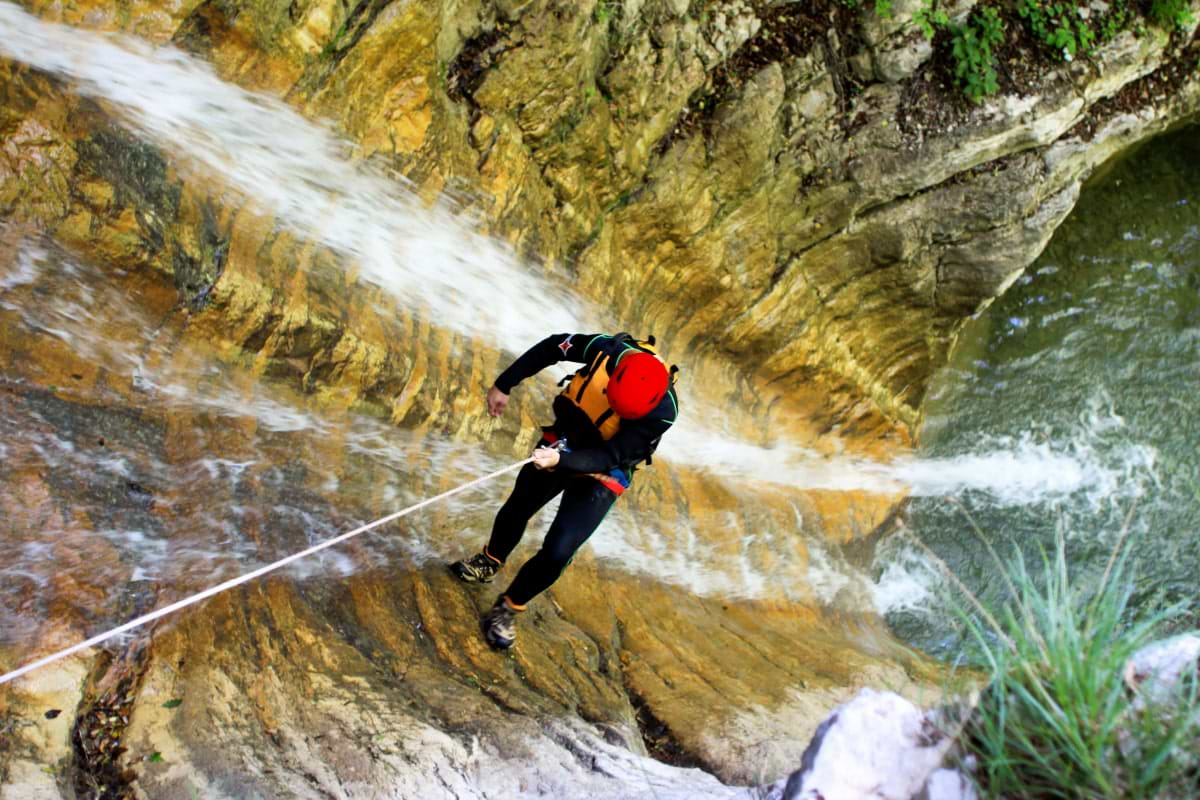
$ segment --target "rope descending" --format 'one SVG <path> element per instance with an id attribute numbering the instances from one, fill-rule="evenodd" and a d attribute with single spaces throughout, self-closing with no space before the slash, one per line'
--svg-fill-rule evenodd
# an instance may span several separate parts
<path id="1" fill-rule="evenodd" d="M 533 458 L 528 458 L 411 506 L 245 574 L 229 580 L 137 618 L 105 632 L 0 676 L 0 686 L 32 671 L 96 645 L 112 637 L 190 606 L 325 549 L 454 495 L 465 491 L 532 462 Z"/>

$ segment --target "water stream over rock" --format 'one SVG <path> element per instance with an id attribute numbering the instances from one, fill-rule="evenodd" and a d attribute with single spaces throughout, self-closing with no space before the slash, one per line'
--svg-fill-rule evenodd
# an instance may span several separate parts
<path id="1" fill-rule="evenodd" d="M 501 58 L 479 25 L 515 25 L 463 7 L 403 2 L 349 19 L 325 49 L 310 37 L 334 13 L 317 2 L 260 31 L 260 8 L 227 19 L 218 4 L 162 7 L 132 20 L 100 7 L 62 27 L 0 1 L 0 202 L 0 669 L 10 667 L 525 457 L 561 372 L 521 388 L 503 421 L 482 414 L 482 394 L 510 357 L 550 331 L 651 326 L 683 369 L 684 420 L 564 578 L 525 617 L 518 649 L 497 655 L 479 639 L 476 620 L 493 596 L 452 582 L 442 563 L 480 545 L 507 482 L 460 497 L 0 691 L 0 792 L 141 791 L 155 797 L 366 795 L 383 786 L 400 796 L 634 796 L 736 796 L 724 783 L 759 784 L 795 769 L 817 719 L 863 684 L 929 696 L 938 668 L 894 639 L 877 610 L 902 608 L 927 587 L 871 577 L 871 549 L 901 499 L 962 495 L 1037 509 L 1123 482 L 1151 459 L 1135 448 L 1127 458 L 1023 429 L 963 446 L 912 453 L 909 424 L 963 312 L 989 299 L 1020 265 L 972 261 L 976 241 L 1036 250 L 1073 203 L 1080 171 L 1134 133 L 1119 127 L 1097 147 L 1056 150 L 1053 169 L 1019 151 L 991 177 L 1035 192 L 999 211 L 984 234 L 962 198 L 973 189 L 891 149 L 883 115 L 839 138 L 785 109 L 824 80 L 809 57 L 759 72 L 715 129 L 671 145 L 669 113 L 613 106 L 564 129 L 558 90 L 472 79 L 465 58 Z M 553 17 L 572 47 L 600 41 L 590 7 Z M 793 149 L 828 135 L 826 159 L 854 164 L 830 178 Z M 966 170 L 994 146 L 989 120 L 973 145 L 946 162 Z M 633 104 L 646 77 L 609 64 L 614 91 Z M 559 57 L 535 26 L 517 58 Z M 516 556 L 531 553 L 549 517 L 544 515 Z M 1164 46 L 1150 42 L 1129 58 L 1153 62 Z"/>

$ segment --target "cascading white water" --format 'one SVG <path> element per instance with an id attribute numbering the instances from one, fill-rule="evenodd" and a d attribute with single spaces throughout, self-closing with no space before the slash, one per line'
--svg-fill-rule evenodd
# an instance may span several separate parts
<path id="1" fill-rule="evenodd" d="M 209 65 L 170 47 L 155 47 L 132 37 L 103 35 L 42 21 L 10 3 L 0 1 L 0 55 L 70 79 L 79 93 L 109 102 L 136 133 L 208 177 L 218 179 L 301 236 L 325 246 L 359 266 L 363 279 L 394 293 L 407 307 L 419 310 L 440 326 L 489 341 L 536 341 L 551 331 L 595 327 L 595 314 L 568 291 L 536 276 L 502 241 L 476 233 L 475 218 L 446 202 L 427 207 L 402 181 L 349 160 L 350 146 L 321 124 L 306 119 L 275 97 L 246 91 L 220 80 Z"/>
<path id="2" fill-rule="evenodd" d="M 150 448 L 89 447 L 86 438 L 46 410 L 6 419 L 0 429 L 9 475 L 30 469 L 98 485 L 147 485 L 171 495 L 180 489 L 212 500 L 175 509 L 169 529 L 134 509 L 89 532 L 64 519 L 5 540 L 0 578 L 47 587 L 62 565 L 51 556 L 52 543 L 76 536 L 101 540 L 131 566 L 129 581 L 173 586 L 180 592 L 244 571 L 369 520 L 369 516 L 348 517 L 289 486 L 286 463 L 328 439 L 341 442 L 360 466 L 354 474 L 321 476 L 315 487 L 347 505 L 382 514 L 502 465 L 474 447 L 427 435 L 419 436 L 364 417 L 332 418 L 314 410 L 282 387 L 237 381 L 226 366 L 201 353 L 173 360 L 170 346 L 145 311 L 99 268 L 66 257 L 57 249 L 26 240 L 0 282 L 0 309 L 34 335 L 59 341 L 81 359 L 102 368 L 117 382 L 133 385 L 151 416 L 179 412 L 201 424 L 232 424 L 258 432 L 235 448 L 216 442 L 181 460 L 165 460 Z M 589 547 L 596 556 L 621 568 L 684 587 L 693 594 L 751 598 L 787 596 L 858 607 L 887 594 L 823 544 L 818 529 L 805 532 L 800 548 L 787 526 L 745 530 L 738 548 L 724 546 L 730 526 L 744 527 L 738 519 L 695 513 L 683 529 L 663 530 L 661 521 L 640 516 L 624 503 Z M 690 462 L 745 487 L 770 482 L 791 488 L 899 493 L 910 474 L 929 473 L 922 492 L 966 485 L 990 486 L 1002 494 L 1031 480 L 989 469 L 988 464 L 1017 461 L 1016 472 L 1064 471 L 1058 491 L 1070 492 L 1082 477 L 1070 459 L 1059 459 L 1040 446 L 992 453 L 974 473 L 956 474 L 955 459 L 885 465 L 859 460 L 819 459 L 783 444 L 771 450 L 684 433 L 668 454 L 675 463 Z M 376 535 L 356 545 L 352 556 L 335 551 L 292 569 L 295 576 L 343 575 L 372 566 L 443 559 L 475 544 L 484 531 L 469 529 L 450 537 L 415 519 L 401 535 Z M 464 520 L 481 506 L 495 507 L 508 487 L 498 485 L 445 507 L 446 518 Z M 98 385 L 88 400 L 120 408 L 130 399 Z M 379 470 L 406 475 L 404 492 L 378 483 Z M 899 602 L 910 602 L 922 592 L 912 572 Z M 4 635 L 18 640 L 29 634 L 27 620 Z M 127 333 L 109 338 L 95 333 L 114 323 Z M 121 581 L 109 582 L 115 600 L 126 591 Z M 53 280 L 53 294 L 36 290 L 42 280 Z M 545 514 L 533 532 L 533 540 L 549 519 Z M 809 529 L 797 512 L 795 530 Z M 702 449 L 679 459 L 697 441 Z M 288 531 L 305 531 L 302 543 Z M 52 302 L 32 302 L 37 296 L 54 298 Z M 86 512 L 99 518 L 103 507 Z"/>
<path id="3" fill-rule="evenodd" d="M 477 218 L 448 202 L 426 205 L 399 179 L 352 160 L 352 147 L 324 125 L 304 118 L 279 100 L 222 82 L 208 65 L 169 47 L 154 47 L 130 37 L 92 33 L 41 21 L 9 3 L 0 2 L 0 55 L 70 79 L 78 92 L 110 104 L 118 118 L 185 168 L 217 181 L 300 236 L 328 248 L 356 267 L 361 278 L 388 290 L 404 305 L 446 329 L 518 349 L 554 331 L 603 327 L 608 316 L 520 261 L 506 245 L 477 232 Z M 754 445 L 700 424 L 707 398 L 685 396 L 684 417 L 662 446 L 664 459 L 743 485 L 770 483 L 793 489 L 933 496 L 977 489 L 1003 503 L 1025 503 L 1117 483 L 1125 472 L 1146 463 L 1153 455 L 1133 449 L 1117 462 L 1098 458 L 1083 440 L 1063 447 L 1022 438 L 988 441 L 975 453 L 932 459 L 906 458 L 885 464 L 855 458 L 823 457 L 781 441 L 770 447 Z M 10 273 L 0 277 L 0 307 L 18 316 L 25 326 L 57 339 L 116 374 L 126 375 L 158 403 L 231 419 L 254 419 L 259 431 L 313 437 L 341 435 L 351 449 L 390 468 L 410 467 L 420 452 L 432 473 L 469 462 L 477 475 L 498 466 L 474 449 L 433 439 L 396 446 L 397 432 L 369 422 L 335 423 L 276 398 L 267 387 L 248 392 L 223 383 L 214 365 L 214 380 L 200 387 L 163 371 L 152 335 L 130 351 L 91 336 L 100 311 L 152 329 L 129 300 L 105 291 L 102 277 L 88 274 L 75 283 L 78 296 L 38 308 L 14 302 L 13 293 L 36 279 L 39 263 L 51 258 L 31 244 Z M 637 519 L 622 507 L 592 547 L 601 558 L 702 593 L 755 597 L 789 592 L 788 583 L 802 584 L 795 593 L 827 601 L 863 577 L 812 542 L 806 564 L 783 561 L 767 574 L 756 552 L 785 552 L 766 532 L 746 532 L 747 544 L 732 558 L 704 543 L 709 529 L 723 532 L 729 520 L 698 521 L 691 532 L 672 531 L 674 548 L 652 520 Z M 228 515 L 198 509 L 191 527 L 222 531 L 218 549 L 173 547 L 170 535 L 129 527 L 99 531 L 123 552 L 140 554 L 135 576 L 170 581 L 206 559 L 233 567 L 250 559 L 266 561 L 281 554 L 267 541 L 248 542 L 239 530 L 258 516 L 321 536 L 334 534 L 346 520 L 322 514 L 313 503 L 257 510 L 235 504 Z M 237 496 L 244 480 L 283 482 L 278 470 L 255 471 L 255 458 L 215 452 L 196 463 L 148 466 L 183 483 L 207 478 L 222 496 Z M 47 425 L 31 449 L 59 467 L 116 474 L 133 470 L 118 457 L 91 464 Z M 19 542 L 8 574 L 44 581 L 38 540 Z M 408 558 L 441 557 L 470 538 L 447 542 L 423 534 L 404 539 Z M 363 505 L 401 503 L 395 491 L 361 498 Z M 350 558 L 329 556 L 329 567 L 355 569 Z M 355 554 L 359 564 L 375 561 L 369 549 Z M 6 431 L 15 440 L 34 432 Z"/>
<path id="4" fill-rule="evenodd" d="M 766 448 L 704 433 L 682 439 L 669 452 L 674 462 L 692 464 L 732 480 L 773 483 L 808 490 L 854 491 L 915 496 L 945 496 L 970 490 L 988 493 L 999 504 L 1020 505 L 1083 491 L 1109 497 L 1128 484 L 1128 475 L 1154 469 L 1154 449 L 1131 445 L 1114 454 L 1098 454 L 1093 445 L 1102 423 L 1097 420 L 1096 427 L 1081 426 L 1068 443 L 1041 442 L 1031 435 L 986 438 L 978 443 L 979 452 L 943 457 L 902 456 L 886 463 L 853 457 L 825 456 L 783 443 Z"/>
<path id="5" fill-rule="evenodd" d="M 38 20 L 10 3 L 0 2 L 0 54 L 72 79 L 80 92 L 109 102 L 138 134 L 209 176 L 215 176 L 300 234 L 355 261 L 365 278 L 391 291 L 400 301 L 459 333 L 503 343 L 531 343 L 556 330 L 588 330 L 604 317 L 564 288 L 537 276 L 502 243 L 475 232 L 475 218 L 445 202 L 428 208 L 401 182 L 348 159 L 352 148 L 320 123 L 307 120 L 279 100 L 225 83 L 204 63 L 169 47 L 154 47 L 134 38 L 92 33 Z M 664 442 L 664 454 L 678 463 L 705 468 L 730 479 L 774 482 L 800 489 L 855 490 L 886 493 L 943 494 L 972 488 L 989 491 L 1009 502 L 1021 502 L 1037 495 L 1069 492 L 1107 480 L 1106 470 L 1084 456 L 1025 441 L 988 448 L 986 452 L 933 461 L 904 459 L 885 465 L 858 459 L 822 458 L 784 443 L 766 448 L 743 442 L 698 424 L 695 411 Z M 691 410 L 706 399 L 688 397 Z"/>

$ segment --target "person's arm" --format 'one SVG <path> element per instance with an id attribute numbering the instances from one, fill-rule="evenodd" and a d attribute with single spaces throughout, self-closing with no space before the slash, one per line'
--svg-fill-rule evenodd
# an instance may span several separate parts
<path id="1" fill-rule="evenodd" d="M 496 380 L 493 386 L 507 396 L 517 384 L 551 365 L 563 361 L 586 363 L 589 357 L 594 355 L 601 340 L 609 338 L 601 334 L 571 334 L 564 333 L 550 335 L 530 348 L 513 362 Z"/>
<path id="2" fill-rule="evenodd" d="M 650 456 L 657 441 L 671 426 L 675 418 L 650 417 L 639 420 L 622 422 L 621 428 L 613 438 L 599 447 L 561 453 L 558 462 L 560 467 L 569 471 L 584 473 L 607 473 L 620 465 L 641 462 Z"/>

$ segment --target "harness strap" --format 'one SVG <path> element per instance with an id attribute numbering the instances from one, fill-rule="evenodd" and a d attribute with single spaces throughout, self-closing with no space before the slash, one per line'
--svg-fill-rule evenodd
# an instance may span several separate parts
<path id="1" fill-rule="evenodd" d="M 593 360 L 585 377 L 576 395 L 575 399 L 577 403 L 582 402 L 583 396 L 592 380 L 601 366 L 606 356 L 602 353 L 598 353 Z"/>

